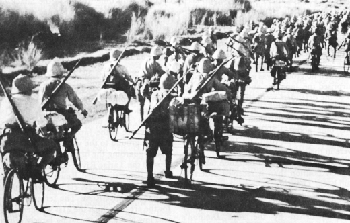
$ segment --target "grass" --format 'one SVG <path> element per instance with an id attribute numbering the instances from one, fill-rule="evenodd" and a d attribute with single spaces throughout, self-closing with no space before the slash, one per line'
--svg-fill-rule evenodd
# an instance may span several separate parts
<path id="1" fill-rule="evenodd" d="M 176 36 L 188 34 L 188 29 L 198 25 L 214 26 L 223 25 L 232 25 L 232 18 L 234 18 L 238 11 L 243 9 L 247 11 L 250 9 L 249 1 L 240 0 L 230 1 L 224 1 L 214 0 L 210 1 L 206 0 L 198 1 L 187 1 L 181 4 L 175 3 L 160 3 L 151 7 L 146 16 L 142 17 L 135 15 L 133 16 L 130 29 L 129 34 L 140 39 L 170 39 L 171 36 Z"/>

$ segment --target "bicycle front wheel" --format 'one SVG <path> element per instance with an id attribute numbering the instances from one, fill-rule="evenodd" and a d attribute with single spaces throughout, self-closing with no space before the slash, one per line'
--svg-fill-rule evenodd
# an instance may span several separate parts
<path id="1" fill-rule="evenodd" d="M 343 66 L 344 74 L 349 74 L 350 68 L 350 63 L 349 65 L 346 57 L 344 60 Z"/>
<path id="2" fill-rule="evenodd" d="M 60 172 L 60 166 L 58 165 L 53 164 L 49 164 L 44 168 L 44 172 L 45 182 L 48 186 L 53 187 L 55 186 L 58 180 Z"/>
<path id="3" fill-rule="evenodd" d="M 28 181 L 24 183 L 24 202 L 26 206 L 30 206 L 32 202 L 31 189 L 31 180 L 29 179 Z"/>
<path id="4" fill-rule="evenodd" d="M 37 210 L 41 211 L 43 210 L 44 202 L 45 186 L 44 182 L 39 182 L 35 179 L 32 179 L 31 182 L 31 193 L 33 200 L 34 205 Z"/>
<path id="5" fill-rule="evenodd" d="M 72 156 L 74 165 L 79 172 L 82 168 L 80 153 L 80 149 L 77 142 L 76 138 L 74 136 L 73 140 L 74 146 L 74 150 L 72 152 Z"/>
<path id="6" fill-rule="evenodd" d="M 277 90 L 281 89 L 280 88 L 281 78 L 282 73 L 281 75 L 281 71 L 282 70 L 278 69 L 277 74 Z"/>
<path id="7" fill-rule="evenodd" d="M 124 112 L 124 126 L 126 131 L 129 132 L 130 128 L 130 119 L 129 114 L 125 114 Z"/>
<path id="8" fill-rule="evenodd" d="M 200 170 L 203 171 L 203 165 L 205 164 L 205 160 L 204 145 L 201 145 L 199 142 L 197 145 L 198 157 L 198 161 Z"/>
<path id="9" fill-rule="evenodd" d="M 108 126 L 110 138 L 113 141 L 118 141 L 117 138 L 118 129 L 119 125 L 119 119 L 118 112 L 114 109 L 111 108 L 110 110 Z"/>
<path id="10" fill-rule="evenodd" d="M 223 117 L 219 116 L 214 118 L 214 134 L 215 146 L 217 157 L 220 158 L 220 152 L 222 144 L 223 132 Z"/>
<path id="11" fill-rule="evenodd" d="M 22 219 L 23 214 L 24 202 L 24 190 L 23 181 L 16 171 L 11 169 L 7 175 L 4 186 L 3 199 L 3 211 L 5 223 L 14 223 L 12 222 L 20 223 Z"/>

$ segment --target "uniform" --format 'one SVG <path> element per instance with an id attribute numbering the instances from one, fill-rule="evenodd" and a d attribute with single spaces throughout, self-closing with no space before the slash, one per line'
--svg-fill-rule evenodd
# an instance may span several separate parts
<path id="1" fill-rule="evenodd" d="M 152 113 L 150 117 L 148 118 L 145 126 L 146 128 L 144 145 L 146 146 L 147 160 L 147 185 L 151 187 L 155 185 L 155 181 L 153 176 L 153 172 L 154 158 L 157 153 L 159 147 L 162 153 L 166 155 L 166 166 L 165 177 L 172 178 L 171 166 L 172 156 L 172 149 L 173 137 L 170 126 L 169 104 L 172 98 L 169 96 L 164 99 L 168 92 L 168 90 L 172 88 L 175 83 L 175 78 L 170 74 L 170 70 L 160 78 L 160 90 L 153 92 L 151 99 L 151 105 Z M 161 100 L 162 102 L 156 109 L 156 106 Z"/>
<path id="2" fill-rule="evenodd" d="M 38 166 L 39 170 L 43 168 L 53 160 L 55 151 L 59 148 L 55 142 L 49 139 L 43 138 L 36 134 L 35 126 L 35 122 L 41 118 L 43 119 L 44 117 L 37 100 L 31 96 L 31 91 L 34 86 L 28 76 L 20 75 L 13 80 L 12 95 L 12 99 L 21 116 L 27 127 L 26 135 L 21 129 L 18 123 L 12 107 L 9 101 L 5 98 L 0 105 L 0 111 L 1 115 L 0 120 L 0 129 L 1 133 L 0 140 L 0 148 L 1 152 L 4 156 L 3 159 L 6 167 L 10 167 L 14 164 L 12 162 L 14 154 L 6 152 L 21 151 L 33 152 L 42 158 Z M 42 177 L 40 171 L 36 173 L 38 177 Z M 24 162 L 19 165 L 24 166 Z M 28 136 L 32 140 L 30 142 Z"/>

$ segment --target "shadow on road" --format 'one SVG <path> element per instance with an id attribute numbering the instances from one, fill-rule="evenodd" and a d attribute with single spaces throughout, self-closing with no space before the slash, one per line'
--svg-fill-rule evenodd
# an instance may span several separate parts
<path id="1" fill-rule="evenodd" d="M 305 68 L 303 67 L 299 67 L 297 70 L 297 72 L 304 74 L 310 75 L 325 76 L 343 77 L 350 77 L 350 75 L 349 74 L 345 74 L 342 67 L 338 67 L 339 70 L 332 69 L 328 69 L 323 67 L 319 67 L 321 68 L 315 72 L 312 72 L 311 69 L 311 63 L 309 66 Z"/>
<path id="2" fill-rule="evenodd" d="M 204 210 L 210 210 L 222 212 L 243 212 L 270 214 L 276 214 L 280 212 L 286 212 L 296 214 L 300 214 L 333 218 L 346 219 L 350 219 L 350 212 L 348 212 L 350 205 L 347 198 L 347 204 L 340 204 L 330 201 L 321 200 L 317 198 L 304 196 L 300 195 L 292 194 L 287 190 L 281 189 L 278 185 L 269 187 L 250 188 L 243 185 L 237 186 L 228 185 L 216 183 L 210 183 L 195 181 L 190 188 L 190 190 L 181 190 L 178 182 L 174 183 L 166 183 L 170 187 L 160 187 L 155 193 L 167 196 L 167 199 L 161 200 L 156 200 L 169 204 L 189 208 L 194 208 Z M 338 194 L 341 189 L 344 193 L 349 194 L 344 188 L 334 191 L 316 191 L 323 196 L 330 196 Z M 341 200 L 346 202 L 346 199 L 337 197 L 337 201 Z M 212 171 L 208 170 L 209 174 Z"/>

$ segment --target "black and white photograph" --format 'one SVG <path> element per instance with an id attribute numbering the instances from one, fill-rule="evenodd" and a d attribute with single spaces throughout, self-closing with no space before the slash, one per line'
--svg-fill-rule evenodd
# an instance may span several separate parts
<path id="1" fill-rule="evenodd" d="M 237 223 L 344 223 L 350 221 L 350 0 L 0 0 L 0 222 L 7 223 Z"/>

